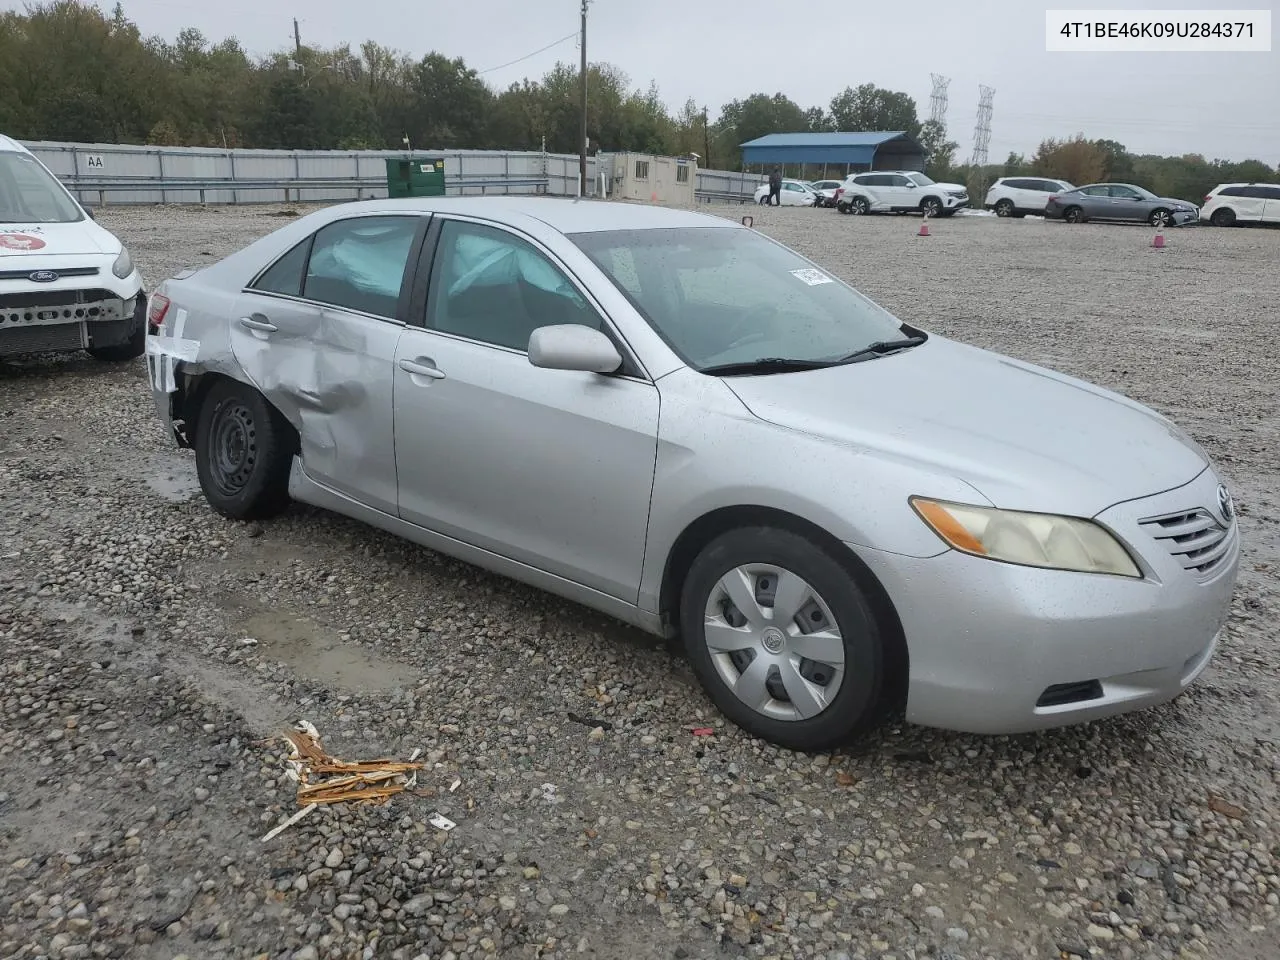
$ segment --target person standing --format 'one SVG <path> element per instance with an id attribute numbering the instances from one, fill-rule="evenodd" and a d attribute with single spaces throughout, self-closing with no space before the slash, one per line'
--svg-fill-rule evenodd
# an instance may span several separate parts
<path id="1" fill-rule="evenodd" d="M 769 177 L 769 203 L 772 205 L 781 205 L 781 199 L 782 173 L 780 167 L 775 166 L 772 171 Z"/>

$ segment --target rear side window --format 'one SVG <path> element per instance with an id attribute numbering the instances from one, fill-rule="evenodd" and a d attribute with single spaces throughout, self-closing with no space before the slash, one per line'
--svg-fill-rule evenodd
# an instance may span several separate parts
<path id="1" fill-rule="evenodd" d="M 301 295 L 303 275 L 312 238 L 309 237 L 294 247 L 278 260 L 253 283 L 250 289 L 296 297 Z"/>
<path id="2" fill-rule="evenodd" d="M 1275 188 L 1271 188 L 1259 186 L 1244 187 L 1242 196 L 1258 199 L 1273 199 L 1280 198 L 1280 192 Z"/>
<path id="3" fill-rule="evenodd" d="M 1230 196 L 1235 197 L 1248 196 L 1245 192 L 1246 188 L 1242 187 L 1226 187 L 1219 192 L 1218 196 Z"/>
<path id="4" fill-rule="evenodd" d="M 1280 187 L 1272 186 L 1260 188 L 1263 192 L 1264 197 L 1269 200 L 1280 201 Z"/>
<path id="5" fill-rule="evenodd" d="M 408 216 L 386 216 L 354 218 L 329 224 L 316 233 L 302 290 L 306 299 L 388 318 L 395 318 L 409 254 L 420 218 Z"/>
<path id="6" fill-rule="evenodd" d="M 1004 185 L 1013 189 L 1036 189 L 1035 182 L 1024 179 L 1016 178 L 1005 181 Z"/>

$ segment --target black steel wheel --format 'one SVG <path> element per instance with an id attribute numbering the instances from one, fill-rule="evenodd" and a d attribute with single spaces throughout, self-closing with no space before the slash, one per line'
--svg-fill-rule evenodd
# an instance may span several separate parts
<path id="1" fill-rule="evenodd" d="M 288 505 L 288 481 L 295 445 L 291 426 L 256 390 L 234 381 L 221 379 L 210 388 L 200 407 L 195 438 L 197 470 L 202 490 L 210 504 L 220 514 L 238 520 L 261 519 L 277 514 Z"/>

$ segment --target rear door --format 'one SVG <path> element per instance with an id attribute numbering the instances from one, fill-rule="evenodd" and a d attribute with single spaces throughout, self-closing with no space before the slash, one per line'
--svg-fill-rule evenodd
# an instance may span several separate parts
<path id="1" fill-rule="evenodd" d="M 1094 185 L 1082 189 L 1079 194 L 1080 203 L 1087 217 L 1103 219 L 1109 218 L 1114 215 L 1110 193 L 1108 185 Z"/>
<path id="2" fill-rule="evenodd" d="M 424 307 L 402 336 L 396 358 L 394 399 L 400 515 L 404 520 L 631 603 L 637 602 L 656 458 L 659 394 L 631 359 L 619 374 L 608 375 L 537 368 L 530 363 L 526 352 L 532 330 L 544 325 L 582 323 L 604 331 L 628 357 L 628 352 L 593 300 L 567 267 L 531 237 L 499 225 L 461 218 L 440 218 L 428 244 L 436 246 Z"/>
<path id="3" fill-rule="evenodd" d="M 326 225 L 278 259 L 240 294 L 230 325 L 230 344 L 241 369 L 267 398 L 299 428 L 301 460 L 309 478 L 378 510 L 395 515 L 397 489 L 392 424 L 392 364 L 408 304 L 410 268 L 429 222 L 425 215 L 383 215 L 345 218 Z"/>
<path id="4" fill-rule="evenodd" d="M 1256 188 L 1262 192 L 1264 201 L 1264 208 L 1261 215 L 1264 221 L 1274 223 L 1280 223 L 1280 186 L 1265 186 Z"/>
<path id="5" fill-rule="evenodd" d="M 1254 185 L 1234 188 L 1239 194 L 1231 199 L 1231 204 L 1235 207 L 1238 220 L 1260 221 L 1265 220 L 1268 202 L 1268 188 Z M 1273 216 L 1280 214 L 1280 205 L 1273 200 L 1271 204 L 1271 212 Z"/>

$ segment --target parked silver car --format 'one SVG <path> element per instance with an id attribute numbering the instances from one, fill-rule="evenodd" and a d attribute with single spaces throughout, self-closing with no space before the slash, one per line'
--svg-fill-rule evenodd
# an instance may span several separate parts
<path id="1" fill-rule="evenodd" d="M 1076 223 L 1092 220 L 1146 222 L 1152 225 L 1181 225 L 1199 220 L 1199 211 L 1194 204 L 1174 198 L 1162 198 L 1139 186 L 1120 183 L 1102 183 L 1079 187 L 1049 196 L 1044 212 L 1045 217 Z"/>
<path id="2" fill-rule="evenodd" d="M 200 483 L 211 506 L 231 518 L 269 517 L 294 499 L 321 506 L 596 608 L 656 634 L 680 634 L 702 683 L 722 712 L 753 734 L 795 749 L 829 748 L 903 703 L 909 721 L 966 731 L 1005 733 L 1049 727 L 1145 707 L 1177 697 L 1209 664 L 1236 580 L 1239 545 L 1231 498 L 1203 451 L 1171 422 L 1133 401 L 1071 378 L 908 326 L 809 260 L 753 230 L 719 217 L 648 206 L 538 198 L 449 198 L 347 203 L 309 214 L 216 263 L 166 281 L 153 294 L 148 352 L 157 409 L 179 445 L 194 447 Z"/>

